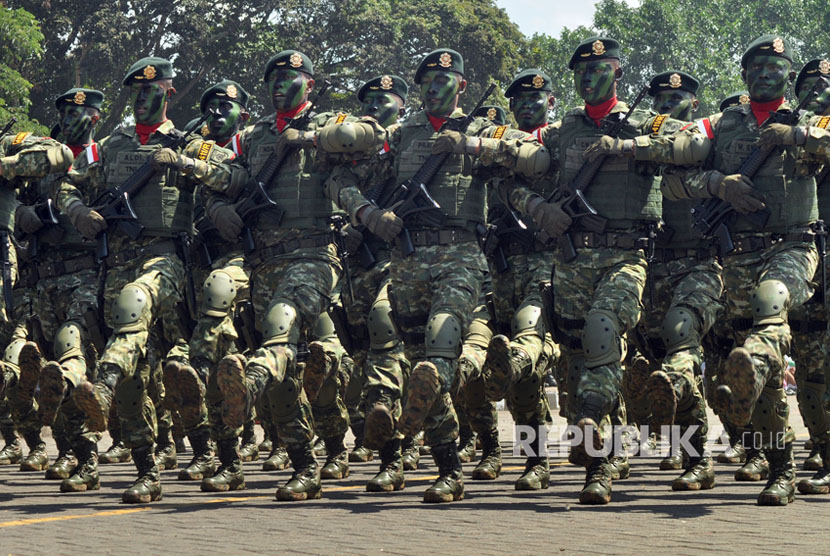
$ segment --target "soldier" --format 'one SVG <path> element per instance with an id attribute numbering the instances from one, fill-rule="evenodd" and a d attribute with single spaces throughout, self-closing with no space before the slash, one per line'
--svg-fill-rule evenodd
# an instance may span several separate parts
<path id="1" fill-rule="evenodd" d="M 130 88 L 136 125 L 119 128 L 100 142 L 92 157 L 81 157 L 55 193 L 56 204 L 80 233 L 91 240 L 107 229 L 109 238 L 104 298 L 109 307 L 108 323 L 114 331 L 99 361 L 99 373 L 94 383 L 85 382 L 75 387 L 73 399 L 87 416 L 87 426 L 93 431 L 104 431 L 113 397 L 117 406 L 124 443 L 129 447 L 138 472 L 138 479 L 121 496 L 126 503 L 145 503 L 160 499 L 162 495 L 159 472 L 154 456 L 153 446 L 157 436 L 156 409 L 147 392 L 160 379 L 154 372 L 163 354 L 161 339 L 172 345 L 186 341 L 180 316 L 187 273 L 178 253 L 180 238 L 189 234 L 192 226 L 193 192 L 199 183 L 225 191 L 245 183 L 245 171 L 226 165 L 233 154 L 201 139 L 193 139 L 185 148 L 171 149 L 174 126 L 166 117 L 168 99 L 175 93 L 172 83 L 174 72 L 170 61 L 150 56 L 135 62 L 124 77 L 123 85 Z M 88 198 L 81 193 L 81 189 L 91 194 L 120 186 L 145 164 L 150 164 L 154 173 L 145 186 L 130 199 L 143 230 L 137 240 L 108 227 L 108 222 L 96 211 L 87 206 Z"/>
<path id="2" fill-rule="evenodd" d="M 826 349 L 828 345 L 827 308 L 827 285 L 824 281 L 826 270 L 821 270 L 826 261 L 819 260 L 820 267 L 813 279 L 819 286 L 813 297 L 800 308 L 790 313 L 788 321 L 793 334 L 792 352 L 798 363 L 796 367 L 797 399 L 800 412 L 809 432 L 813 445 L 804 465 L 804 469 L 816 471 L 815 476 L 798 482 L 798 491 L 804 494 L 830 494 L 830 415 L 823 406 L 822 399 L 827 391 L 824 370 L 828 365 Z M 819 77 L 830 78 L 830 61 L 817 59 L 809 62 L 801 69 L 795 82 L 795 89 L 801 102 L 809 94 Z M 826 164 L 816 176 L 819 216 L 830 214 L 830 189 L 827 185 L 828 166 Z M 830 116 L 830 84 L 825 83 L 812 98 L 806 109 L 818 115 L 826 117 Z M 825 227 L 814 227 L 819 241 L 824 241 Z"/>

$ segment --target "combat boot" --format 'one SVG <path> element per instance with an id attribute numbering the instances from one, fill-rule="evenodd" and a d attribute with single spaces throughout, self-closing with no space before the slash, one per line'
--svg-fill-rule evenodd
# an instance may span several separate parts
<path id="1" fill-rule="evenodd" d="M 290 459 L 287 451 L 284 447 L 274 443 L 268 458 L 263 462 L 262 469 L 265 471 L 278 471 L 287 468 L 290 463 Z"/>
<path id="2" fill-rule="evenodd" d="M 203 406 L 205 402 L 206 388 L 210 371 L 211 363 L 202 357 L 194 357 L 190 365 L 182 364 L 174 360 L 168 362 L 165 368 L 165 380 L 175 382 L 174 391 L 179 400 L 177 408 L 184 422 L 194 423 L 200 420 Z"/>
<path id="3" fill-rule="evenodd" d="M 685 458 L 679 445 L 676 446 L 672 444 L 670 447 L 670 454 L 661 460 L 659 466 L 659 470 L 679 470 L 684 469 L 684 464 Z"/>
<path id="4" fill-rule="evenodd" d="M 746 463 L 736 471 L 734 477 L 736 481 L 760 481 L 768 478 L 770 470 L 770 466 L 763 451 L 751 448 L 746 450 L 747 456 Z"/>
<path id="5" fill-rule="evenodd" d="M 582 441 L 571 446 L 569 456 L 569 462 L 573 464 L 588 467 L 595 458 L 593 454 L 603 453 L 604 444 L 599 425 L 605 413 L 605 400 L 600 394 L 593 392 L 586 392 L 581 401 L 580 416 L 575 426 L 582 431 Z M 607 468 L 608 461 L 606 457 L 604 461 Z"/>
<path id="6" fill-rule="evenodd" d="M 172 432 L 168 429 L 159 429 L 155 454 L 157 464 L 161 470 L 165 470 L 176 469 L 178 464 L 177 459 L 177 455 L 175 445 L 172 438 Z"/>
<path id="7" fill-rule="evenodd" d="M 384 400 L 373 403 L 367 413 L 364 430 L 363 443 L 367 448 L 374 449 L 379 449 L 395 436 L 395 421 L 389 404 Z"/>
<path id="8" fill-rule="evenodd" d="M 697 455 L 695 456 L 689 456 L 687 465 L 683 474 L 677 478 L 672 483 L 672 491 L 702 490 L 711 489 L 715 487 L 715 477 L 713 465 L 711 457 L 705 454 L 705 439 L 701 435 L 697 435 L 690 440 L 690 443 Z"/>
<path id="9" fill-rule="evenodd" d="M 39 381 L 43 364 L 41 353 L 36 343 L 32 342 L 26 342 L 21 349 L 18 356 L 18 364 L 20 371 L 17 386 L 17 396 L 28 403 L 33 401 L 35 390 Z"/>
<path id="10" fill-rule="evenodd" d="M 45 426 L 52 426 L 54 422 L 59 408 L 63 402 L 68 391 L 67 381 L 64 377 L 63 369 L 59 363 L 55 362 L 49 362 L 44 366 L 40 376 L 38 399 L 38 411 L 40 418 L 41 424 Z"/>
<path id="11" fill-rule="evenodd" d="M 456 442 L 452 441 L 441 445 L 432 446 L 432 456 L 438 468 L 439 476 L 434 482 L 424 493 L 423 502 L 428 503 L 444 503 L 461 500 L 464 496 L 464 486 L 461 462 L 458 457 Z"/>
<path id="12" fill-rule="evenodd" d="M 62 481 L 60 487 L 60 492 L 81 492 L 100 489 L 100 480 L 98 470 L 98 465 L 97 443 L 83 439 L 76 444 L 75 449 L 78 459 L 78 464 L 74 469 L 71 475 Z"/>
<path id="13" fill-rule="evenodd" d="M 58 455 L 55 461 L 46 469 L 45 478 L 48 480 L 60 480 L 68 478 L 71 474 L 74 468 L 78 465 L 78 461 L 72 450 L 71 445 L 68 440 L 62 435 L 56 435 L 55 439 L 58 449 Z"/>
<path id="14" fill-rule="evenodd" d="M 107 423 L 115 389 L 122 372 L 120 368 L 112 364 L 102 363 L 99 369 L 99 376 L 95 383 L 84 381 L 73 390 L 72 399 L 86 416 L 86 426 L 93 432 L 104 432 L 107 428 Z"/>
<path id="15" fill-rule="evenodd" d="M 147 445 L 131 449 L 131 454 L 138 473 L 138 477 L 131 487 L 126 490 L 122 495 L 122 502 L 127 503 L 148 503 L 162 499 L 162 489 L 160 481 L 160 474 L 159 469 L 155 462 L 153 445 Z"/>
<path id="16" fill-rule="evenodd" d="M 805 460 L 803 466 L 803 470 L 814 471 L 821 470 L 823 466 L 822 457 L 820 453 L 820 444 L 813 442 L 808 456 Z"/>
<path id="17" fill-rule="evenodd" d="M 646 382 L 646 388 L 645 392 L 651 411 L 651 422 L 653 427 L 668 426 L 673 425 L 675 415 L 677 408 L 677 399 L 671 379 L 667 373 L 661 370 L 651 372 Z"/>
<path id="18" fill-rule="evenodd" d="M 783 506 L 794 501 L 795 493 L 795 475 L 792 443 L 788 442 L 783 449 L 771 449 L 767 451 L 767 457 L 769 461 L 770 470 L 768 482 L 758 497 L 758 505 L 765 506 Z"/>
<path id="19" fill-rule="evenodd" d="M 177 454 L 184 454 L 186 450 L 186 445 L 184 437 L 180 435 L 180 433 L 174 430 L 173 435 L 173 439 Z"/>
<path id="20" fill-rule="evenodd" d="M 99 456 L 99 463 L 103 464 L 120 463 L 129 462 L 132 458 L 130 450 L 119 440 L 116 442 L 114 438 L 113 444 L 104 453 Z"/>
<path id="21" fill-rule="evenodd" d="M 3 426 L 0 430 L 5 444 L 0 453 L 0 465 L 9 465 L 19 463 L 22 458 L 22 451 L 19 439 L 15 431 L 13 426 Z"/>
<path id="22" fill-rule="evenodd" d="M 193 450 L 194 454 L 189 464 L 178 473 L 178 481 L 200 481 L 206 478 L 212 477 L 216 471 L 216 461 L 209 441 L 210 433 L 208 427 L 201 427 L 189 434 L 190 443 Z"/>
<path id="23" fill-rule="evenodd" d="M 611 473 L 607 458 L 603 457 L 593 458 L 587 467 L 585 485 L 579 495 L 579 500 L 580 504 L 597 505 L 607 504 L 611 501 L 612 483 Z"/>
<path id="24" fill-rule="evenodd" d="M 621 454 L 614 454 L 609 459 L 609 467 L 611 474 L 613 480 L 624 480 L 630 478 L 630 463 L 628 457 L 623 453 Z"/>
<path id="25" fill-rule="evenodd" d="M 246 359 L 238 353 L 225 356 L 218 364 L 217 371 L 217 384 L 222 394 L 222 420 L 228 427 L 242 427 L 251 414 L 251 409 L 258 396 L 264 391 L 272 376 L 272 370 L 260 365 L 246 365 Z M 284 368 L 286 373 L 289 365 L 294 365 L 290 350 L 284 346 L 274 346 L 269 349 L 278 360 L 277 365 Z"/>
<path id="26" fill-rule="evenodd" d="M 24 457 L 20 463 L 20 471 L 42 471 L 47 468 L 49 460 L 45 444 L 38 431 L 25 434 L 24 439 L 30 450 L 29 454 Z"/>
<path id="27" fill-rule="evenodd" d="M 241 438 L 240 455 L 241 462 L 248 462 L 257 460 L 259 455 L 259 448 L 256 441 L 255 424 L 253 419 L 249 419 L 244 426 Z"/>
<path id="28" fill-rule="evenodd" d="M 798 491 L 804 494 L 826 494 L 830 493 L 830 442 L 821 442 L 815 441 L 814 445 L 822 459 L 823 465 L 815 474 L 812 478 L 801 480 L 798 484 Z"/>
<path id="29" fill-rule="evenodd" d="M 417 470 L 421 455 L 420 449 L 413 437 L 405 437 L 401 443 L 403 467 L 405 471 L 412 471 Z"/>
<path id="30" fill-rule="evenodd" d="M 723 416 L 731 423 L 743 427 L 749 423 L 753 407 L 753 402 L 757 397 L 757 376 L 762 373 L 755 368 L 764 365 L 763 361 L 753 357 L 748 349 L 741 347 L 737 347 L 732 350 L 723 365 L 724 370 L 722 374 L 724 383 L 716 388 L 713 400 L 714 408 L 718 414 Z"/>
<path id="31" fill-rule="evenodd" d="M 745 463 L 747 458 L 746 450 L 744 448 L 739 435 L 737 434 L 729 433 L 730 445 L 722 452 L 717 457 L 717 462 L 720 463 L 732 464 Z"/>
<path id="32" fill-rule="evenodd" d="M 327 456 L 326 462 L 320 472 L 321 479 L 342 479 L 349 476 L 349 472 L 348 453 L 344 443 L 344 433 L 336 437 L 326 438 L 325 441 Z"/>
<path id="33" fill-rule="evenodd" d="M 441 395 L 441 385 L 439 373 L 436 365 L 428 361 L 420 361 L 413 370 L 408 383 L 406 400 L 397 429 L 405 435 L 413 436 L 423 429 L 424 422 L 430 410 L 436 401 Z"/>
<path id="34" fill-rule="evenodd" d="M 511 347 L 509 338 L 503 335 L 496 335 L 491 340 L 488 346 L 482 373 L 485 386 L 486 399 L 497 401 L 503 399 L 512 385 L 516 383 L 523 375 L 532 362 L 529 356 L 523 350 Z"/>
<path id="35" fill-rule="evenodd" d="M 319 456 L 321 457 L 326 456 L 327 452 L 326 453 L 326 448 L 324 440 L 320 437 L 316 437 L 312 447 L 312 451 L 315 456 Z"/>
<path id="36" fill-rule="evenodd" d="M 477 435 L 470 429 L 468 429 L 459 437 L 458 448 L 458 452 L 459 460 L 463 463 L 469 463 L 476 457 L 476 439 Z"/>
<path id="37" fill-rule="evenodd" d="M 220 466 L 212 477 L 203 478 L 200 489 L 205 492 L 222 492 L 234 490 L 242 490 L 246 488 L 242 463 L 240 459 L 238 448 L 238 439 L 234 437 L 217 441 L 218 455 Z"/>
<path id="38" fill-rule="evenodd" d="M 549 461 L 547 457 L 527 457 L 524 471 L 515 484 L 515 490 L 536 490 L 547 489 L 549 486 L 550 475 L 549 466 Z"/>
<path id="39" fill-rule="evenodd" d="M 497 429 L 493 429 L 479 436 L 482 444 L 482 458 L 472 473 L 472 480 L 494 480 L 499 477 L 502 467 L 502 454 Z"/>
<path id="40" fill-rule="evenodd" d="M 298 501 L 310 499 L 316 499 L 321 497 L 321 482 L 319 468 L 313 453 L 311 443 L 291 447 L 288 451 L 294 470 L 291 479 L 284 485 L 278 488 L 276 495 L 276 500 L 287 501 Z"/>
<path id="41" fill-rule="evenodd" d="M 309 355 L 305 362 L 305 367 L 303 371 L 303 388 L 309 401 L 314 402 L 319 394 L 324 382 L 331 372 L 333 361 L 332 357 L 327 354 L 323 344 L 318 341 L 313 341 L 308 344 Z"/>
<path id="42" fill-rule="evenodd" d="M 379 472 L 365 484 L 367 492 L 388 492 L 402 490 L 405 488 L 405 480 L 401 450 L 401 443 L 400 439 L 394 438 L 381 448 L 380 452 L 381 464 Z"/>
<path id="43" fill-rule="evenodd" d="M 274 444 L 272 440 L 270 434 L 269 429 L 263 421 L 264 440 L 258 446 L 259 451 L 263 453 L 269 453 L 272 451 Z"/>
<path id="44" fill-rule="evenodd" d="M 364 445 L 365 425 L 365 421 L 362 419 L 356 419 L 351 422 L 351 429 L 355 437 L 355 441 L 353 449 L 349 454 L 349 462 L 365 462 L 372 461 L 374 457 L 373 450 Z"/>

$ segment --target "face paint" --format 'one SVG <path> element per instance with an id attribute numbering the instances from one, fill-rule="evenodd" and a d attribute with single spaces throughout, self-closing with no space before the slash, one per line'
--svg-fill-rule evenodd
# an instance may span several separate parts
<path id="1" fill-rule="evenodd" d="M 532 130 L 546 123 L 547 119 L 547 113 L 549 106 L 549 93 L 542 91 L 522 91 L 512 98 L 511 110 L 521 130 Z"/>
<path id="2" fill-rule="evenodd" d="M 654 99 L 653 105 L 653 109 L 660 114 L 667 114 L 671 117 L 683 121 L 691 121 L 694 108 L 695 95 L 688 91 L 682 90 L 676 90 L 672 91 L 664 90 L 657 93 Z"/>
<path id="3" fill-rule="evenodd" d="M 578 62 L 574 68 L 574 78 L 575 86 L 580 97 L 587 103 L 593 105 L 598 105 L 612 98 L 616 92 L 616 65 L 609 60 L 597 60 L 588 62 Z"/>
<path id="4" fill-rule="evenodd" d="M 148 83 L 133 83 L 131 87 L 131 102 L 137 124 L 152 125 L 157 124 L 163 121 L 165 117 L 165 109 L 167 101 L 167 92 L 168 88 L 162 82 L 152 82 Z"/>
<path id="5" fill-rule="evenodd" d="M 228 140 L 237 132 L 240 125 L 240 118 L 242 111 L 242 107 L 235 102 L 214 97 L 207 104 L 206 109 L 214 111 L 214 115 L 208 116 L 207 123 L 210 134 L 209 138 L 220 142 Z"/>
<path id="6" fill-rule="evenodd" d="M 752 56 L 748 61 L 746 71 L 746 82 L 751 100 L 762 102 L 769 102 L 783 97 L 786 91 L 792 63 L 783 58 L 775 56 Z"/>
<path id="7" fill-rule="evenodd" d="M 287 112 L 301 105 L 308 98 L 308 82 L 310 78 L 304 73 L 296 70 L 278 69 L 270 73 L 268 77 L 268 87 L 273 107 L 279 112 Z"/>
<path id="8" fill-rule="evenodd" d="M 371 91 L 365 94 L 362 106 L 362 115 L 374 117 L 384 128 L 394 124 L 397 120 L 399 116 L 399 111 L 403 104 L 402 100 L 396 95 L 392 93 L 377 91 Z"/>
<path id="9" fill-rule="evenodd" d="M 421 96 L 424 101 L 426 113 L 435 117 L 447 117 L 454 111 L 457 105 L 459 92 L 461 87 L 461 76 L 453 72 L 447 71 L 430 70 L 421 75 Z"/>
<path id="10" fill-rule="evenodd" d="M 60 117 L 59 124 L 61 131 L 61 137 L 66 145 L 84 145 L 90 142 L 93 127 L 92 114 L 96 111 L 83 106 L 64 105 L 60 107 L 59 112 Z"/>
<path id="11" fill-rule="evenodd" d="M 817 95 L 806 105 L 806 110 L 811 111 L 818 115 L 828 115 L 830 112 L 830 86 L 824 88 L 820 88 Z M 803 101 L 816 82 L 817 77 L 803 79 L 797 92 L 798 96 L 799 102 Z"/>

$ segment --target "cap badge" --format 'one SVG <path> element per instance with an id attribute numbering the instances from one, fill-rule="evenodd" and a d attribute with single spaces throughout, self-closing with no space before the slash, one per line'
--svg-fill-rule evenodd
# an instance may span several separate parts
<path id="1" fill-rule="evenodd" d="M 593 54 L 598 56 L 606 53 L 606 49 L 604 43 L 600 40 L 596 40 L 592 45 Z"/>
<path id="2" fill-rule="evenodd" d="M 145 79 L 151 80 L 155 78 L 157 74 L 155 67 L 151 65 L 147 65 L 143 70 L 143 75 Z"/>
<path id="3" fill-rule="evenodd" d="M 830 61 L 826 60 L 821 60 L 818 67 L 819 71 L 823 74 L 830 74 Z"/>
<path id="4" fill-rule="evenodd" d="M 439 56 L 439 65 L 444 68 L 448 68 L 452 66 L 452 57 L 449 53 L 445 52 Z"/>
<path id="5" fill-rule="evenodd" d="M 392 89 L 393 85 L 393 81 L 391 77 L 389 75 L 385 75 L 381 77 L 380 82 L 380 87 L 384 90 L 388 90 Z"/>
<path id="6" fill-rule="evenodd" d="M 75 93 L 73 100 L 75 104 L 80 105 L 84 104 L 84 103 L 86 99 L 86 94 L 80 91 Z"/>
<path id="7" fill-rule="evenodd" d="M 294 52 L 290 57 L 289 60 L 290 65 L 294 68 L 298 68 L 302 66 L 303 65 L 303 61 L 302 56 L 298 53 Z"/>
<path id="8" fill-rule="evenodd" d="M 543 87 L 545 82 L 544 78 L 540 75 L 538 74 L 534 76 L 532 80 L 532 84 L 534 88 L 539 89 Z"/>
<path id="9" fill-rule="evenodd" d="M 490 120 L 495 120 L 497 116 L 497 110 L 494 108 L 489 108 L 486 114 L 487 118 Z"/>
<path id="10" fill-rule="evenodd" d="M 740 104 L 748 104 L 750 103 L 750 99 L 748 95 L 744 94 L 741 94 L 738 100 Z"/>
<path id="11" fill-rule="evenodd" d="M 227 96 L 232 99 L 236 99 L 238 95 L 238 90 L 236 86 L 231 84 L 227 87 L 226 92 Z"/>
<path id="12" fill-rule="evenodd" d="M 780 38 L 775 38 L 772 42 L 772 47 L 775 53 L 783 53 L 785 48 L 783 40 Z"/>
<path id="13" fill-rule="evenodd" d="M 681 86 L 682 82 L 681 76 L 677 73 L 673 73 L 670 77 L 669 80 L 669 84 L 671 88 L 678 88 Z"/>

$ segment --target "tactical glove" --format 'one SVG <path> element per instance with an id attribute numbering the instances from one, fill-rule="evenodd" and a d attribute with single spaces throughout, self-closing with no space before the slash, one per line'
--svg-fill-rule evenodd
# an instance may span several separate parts
<path id="1" fill-rule="evenodd" d="M 389 209 L 379 209 L 372 207 L 367 207 L 360 213 L 360 219 L 370 232 L 376 235 L 385 241 L 390 242 L 398 236 L 403 228 L 403 221 Z"/>
<path id="2" fill-rule="evenodd" d="M 301 131 L 293 128 L 287 127 L 282 132 L 279 139 L 282 144 L 287 145 L 295 145 L 303 147 L 314 146 L 316 137 L 316 132 L 312 131 Z"/>
<path id="3" fill-rule="evenodd" d="M 86 238 L 92 240 L 102 231 L 107 228 L 107 222 L 98 212 L 86 206 L 80 201 L 76 201 L 68 207 L 65 212 L 73 226 Z"/>
<path id="4" fill-rule="evenodd" d="M 562 209 L 560 203 L 549 203 L 544 201 L 539 197 L 532 200 L 528 203 L 529 212 L 535 224 L 545 231 L 551 238 L 555 239 L 561 236 L 568 229 L 573 220 Z"/>
<path id="5" fill-rule="evenodd" d="M 709 187 L 710 192 L 719 198 L 730 203 L 736 211 L 742 214 L 746 214 L 758 211 L 765 207 L 764 196 L 755 189 L 751 180 L 745 176 L 738 174 L 725 175 L 719 174 L 715 174 L 710 182 Z"/>
<path id="6" fill-rule="evenodd" d="M 226 203 L 216 202 L 208 208 L 208 216 L 218 230 L 221 237 L 228 242 L 235 242 L 238 238 L 244 226 L 243 221 L 237 213 L 234 206 Z"/>
<path id="7" fill-rule="evenodd" d="M 433 144 L 432 153 L 436 154 L 446 152 L 457 154 L 467 154 L 474 155 L 478 154 L 481 144 L 481 138 L 477 137 L 470 137 L 461 132 L 450 130 L 445 130 L 438 135 Z"/>
<path id="8" fill-rule="evenodd" d="M 171 149 L 167 148 L 162 148 L 153 152 L 151 162 L 154 170 L 159 171 L 169 168 L 174 169 L 188 175 L 192 174 L 198 170 L 197 176 L 207 174 L 208 167 L 206 162 L 182 155 L 180 155 Z"/>
<path id="9" fill-rule="evenodd" d="M 633 156 L 633 140 L 625 140 L 611 137 L 607 135 L 603 135 L 600 139 L 588 147 L 585 151 L 584 155 L 585 159 L 591 162 L 604 155 L 611 156 Z"/>
<path id="10" fill-rule="evenodd" d="M 33 206 L 25 205 L 20 205 L 16 210 L 15 217 L 15 221 L 18 228 L 25 234 L 32 234 L 43 228 L 43 223 L 37 215 Z"/>
<path id="11" fill-rule="evenodd" d="M 342 229 L 342 231 L 346 247 L 349 254 L 353 254 L 357 253 L 364 239 L 363 234 L 353 226 L 347 223 Z"/>
<path id="12" fill-rule="evenodd" d="M 806 143 L 807 131 L 805 127 L 801 126 L 790 126 L 778 123 L 772 123 L 762 128 L 758 142 L 759 147 L 798 145 L 803 145 Z"/>

